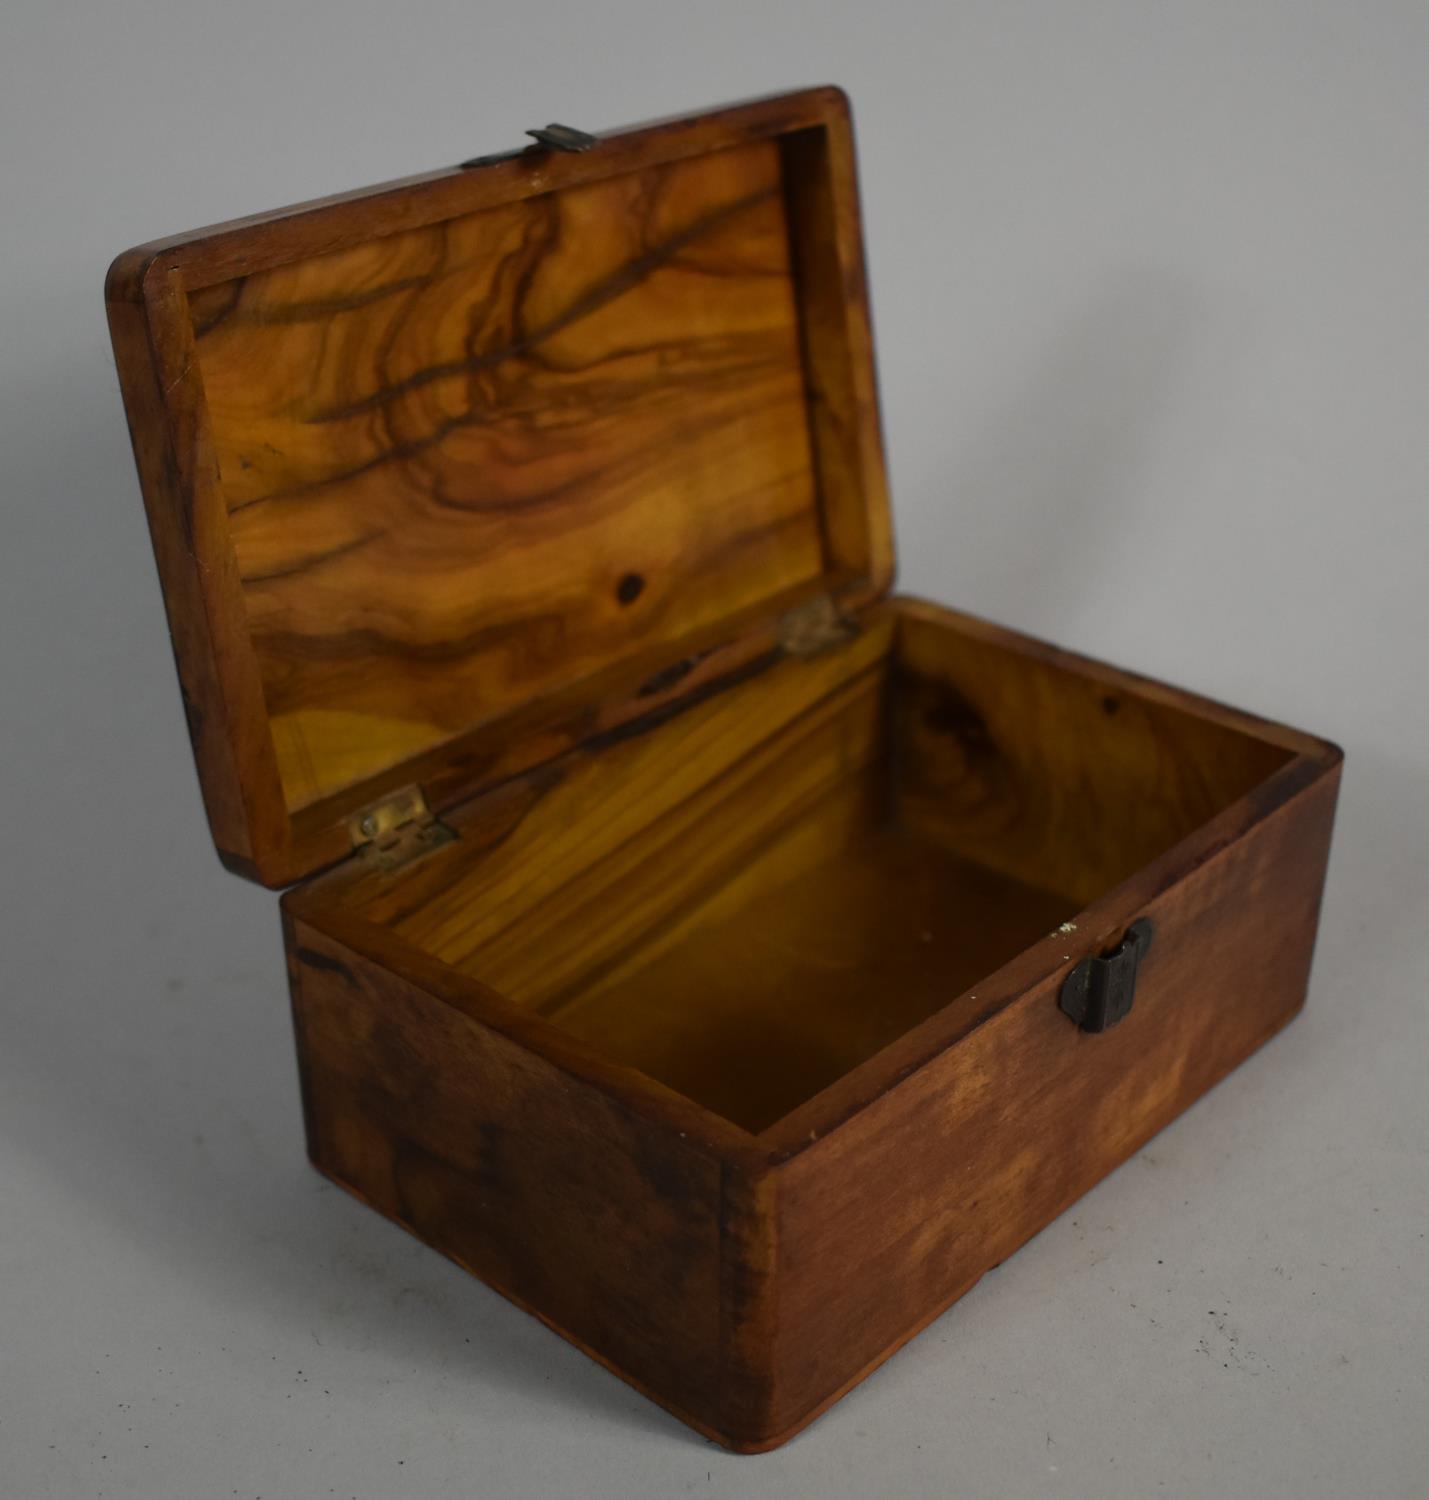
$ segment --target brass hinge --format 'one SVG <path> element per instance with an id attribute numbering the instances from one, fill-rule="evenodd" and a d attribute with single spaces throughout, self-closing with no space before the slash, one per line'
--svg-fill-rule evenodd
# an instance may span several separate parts
<path id="1" fill-rule="evenodd" d="M 788 611 L 780 620 L 778 633 L 780 647 L 787 654 L 802 657 L 810 657 L 850 640 L 860 632 L 854 620 L 840 612 L 831 596 L 821 595 Z"/>
<path id="2" fill-rule="evenodd" d="M 349 820 L 348 829 L 359 859 L 383 871 L 395 870 L 454 840 L 457 834 L 432 814 L 419 787 L 414 784 L 362 809 Z"/>

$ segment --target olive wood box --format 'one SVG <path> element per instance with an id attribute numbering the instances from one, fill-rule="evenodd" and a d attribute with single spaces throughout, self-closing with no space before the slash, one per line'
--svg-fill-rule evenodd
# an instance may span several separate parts
<path id="1" fill-rule="evenodd" d="M 282 906 L 309 1153 L 320 1170 L 538 1317 L 698 1430 L 742 1452 L 774 1447 L 810 1421 L 1284 1025 L 1304 1000 L 1341 762 L 1333 745 L 939 607 L 896 597 L 848 102 L 823 87 L 598 137 L 550 126 L 522 151 L 152 244 L 119 257 L 106 284 L 113 339 L 211 832 L 227 865 L 284 893 Z"/>

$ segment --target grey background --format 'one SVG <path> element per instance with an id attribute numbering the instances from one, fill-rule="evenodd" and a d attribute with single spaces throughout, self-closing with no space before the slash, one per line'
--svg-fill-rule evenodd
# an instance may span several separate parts
<path id="1" fill-rule="evenodd" d="M 0 460 L 3 464 L 3 988 L 0 1017 L 0 1492 L 8 1497 L 847 1496 L 1419 1496 L 1429 1461 L 1429 1107 L 1424 1093 L 1429 892 L 1429 682 L 1425 675 L 1429 356 L 1429 10 L 1422 4 L 751 4 L 115 3 L 85 6 L 10 0 L 0 12 Z M 594 128 L 826 79 L 854 97 L 903 585 L 1338 739 L 1349 757 L 1311 1004 L 1300 1021 L 782 1453 L 742 1460 L 718 1452 L 442 1260 L 319 1180 L 304 1166 L 274 897 L 220 871 L 201 815 L 102 315 L 101 280 L 110 256 L 140 239 L 518 144 L 522 128 L 554 118 Z"/>

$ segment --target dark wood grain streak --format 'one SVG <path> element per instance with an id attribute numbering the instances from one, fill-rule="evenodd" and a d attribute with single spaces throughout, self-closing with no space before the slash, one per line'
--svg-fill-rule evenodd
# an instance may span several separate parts
<path id="1" fill-rule="evenodd" d="M 769 205 L 777 190 L 769 186 L 704 213 L 657 244 L 631 258 L 590 286 L 577 291 L 569 302 L 532 329 L 524 326 L 522 300 L 539 272 L 543 260 L 565 248 L 581 249 L 561 244 L 561 222 L 554 199 L 541 199 L 545 231 L 532 241 L 523 242 L 523 262 L 516 271 L 511 308 L 502 310 L 515 331 L 506 343 L 484 348 L 464 359 L 428 365 L 392 385 L 381 387 L 348 405 L 309 413 L 306 420 L 318 423 L 344 420 L 382 407 L 433 382 L 459 375 L 475 375 L 530 354 L 565 330 L 635 289 L 658 269 L 672 263 L 681 251 L 755 208 Z M 391 294 L 393 290 L 420 291 L 432 286 L 436 272 L 358 296 L 287 305 L 270 303 L 249 320 L 258 323 L 325 322 Z M 749 275 L 783 276 L 780 265 L 752 266 L 699 265 L 699 273 L 743 282 Z M 644 349 L 677 354 L 683 346 L 675 339 L 645 344 Z M 643 207 L 648 211 L 655 206 L 648 192 L 643 192 Z M 573 367 L 567 361 L 555 363 L 554 369 L 569 370 Z M 685 258 L 679 268 L 689 271 L 692 263 Z M 588 373 L 591 366 L 580 366 L 581 373 Z"/>

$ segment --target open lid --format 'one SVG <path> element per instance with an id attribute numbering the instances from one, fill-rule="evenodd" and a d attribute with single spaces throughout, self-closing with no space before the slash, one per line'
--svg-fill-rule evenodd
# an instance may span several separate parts
<path id="1" fill-rule="evenodd" d="M 144 246 L 113 263 L 106 290 L 115 348 L 210 824 L 225 863 L 278 886 L 346 856 L 381 799 L 416 786 L 435 811 L 569 747 L 701 691 L 779 650 L 779 619 L 826 594 L 850 612 L 889 587 L 892 557 L 847 99 L 823 87 L 595 138 L 552 126 L 525 150 Z"/>

